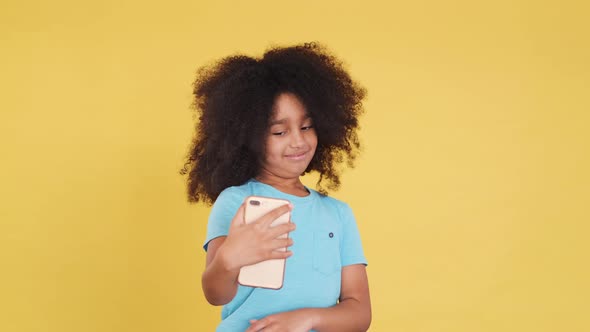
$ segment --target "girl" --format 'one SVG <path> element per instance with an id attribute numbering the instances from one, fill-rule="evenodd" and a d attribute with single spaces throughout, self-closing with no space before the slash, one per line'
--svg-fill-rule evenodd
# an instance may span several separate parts
<path id="1" fill-rule="evenodd" d="M 212 305 L 223 305 L 222 320 L 216 331 L 366 331 L 372 319 L 365 259 L 355 219 L 348 205 L 327 196 L 327 189 L 336 190 L 340 183 L 337 165 L 345 160 L 352 166 L 360 146 L 356 132 L 365 91 L 352 80 L 339 61 L 320 45 L 313 43 L 291 47 L 270 49 L 259 59 L 240 55 L 224 58 L 213 66 L 200 69 L 194 85 L 195 105 L 199 118 L 196 134 L 182 174 L 188 173 L 188 193 L 190 202 L 214 203 L 209 219 L 204 247 L 207 253 L 206 267 L 202 277 L 202 286 L 206 298 Z M 283 287 L 278 290 L 242 286 L 236 282 L 240 267 L 269 259 L 287 259 Z M 288 199 L 292 204 L 275 209 L 253 223 L 245 224 L 243 200 L 251 195 Z M 319 172 L 318 192 L 303 185 L 299 176 L 311 171 Z M 270 227 L 270 222 L 290 211 L 292 223 Z M 277 238 L 289 232 L 289 238 Z M 276 249 L 290 247 L 287 252 Z"/>

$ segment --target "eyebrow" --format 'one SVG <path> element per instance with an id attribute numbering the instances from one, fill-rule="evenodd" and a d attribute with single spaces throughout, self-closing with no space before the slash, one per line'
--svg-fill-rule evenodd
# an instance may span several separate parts
<path id="1" fill-rule="evenodd" d="M 277 120 L 273 120 L 270 122 L 270 126 L 276 125 L 279 124 L 283 124 L 288 121 L 286 120 L 288 119 L 285 118 Z M 305 121 L 312 118 L 308 115 L 305 115 L 303 119 L 303 121 Z"/>

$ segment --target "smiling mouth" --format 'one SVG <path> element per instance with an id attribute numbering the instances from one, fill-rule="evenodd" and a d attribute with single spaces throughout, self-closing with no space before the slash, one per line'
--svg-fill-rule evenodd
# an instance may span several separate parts
<path id="1" fill-rule="evenodd" d="M 305 151 L 305 152 L 294 154 L 285 155 L 285 156 L 287 159 L 296 160 L 301 160 L 305 158 L 308 152 L 309 151 Z"/>

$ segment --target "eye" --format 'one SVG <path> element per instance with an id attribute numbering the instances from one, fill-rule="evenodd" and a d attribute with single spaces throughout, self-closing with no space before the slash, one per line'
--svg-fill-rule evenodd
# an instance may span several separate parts
<path id="1" fill-rule="evenodd" d="M 280 131 L 282 132 L 271 132 L 272 135 L 277 136 L 282 136 L 286 134 L 286 132 L 284 131 Z"/>
<path id="2" fill-rule="evenodd" d="M 309 130 L 313 128 L 313 125 L 308 125 L 310 126 L 305 126 L 300 129 L 304 131 L 305 131 Z"/>

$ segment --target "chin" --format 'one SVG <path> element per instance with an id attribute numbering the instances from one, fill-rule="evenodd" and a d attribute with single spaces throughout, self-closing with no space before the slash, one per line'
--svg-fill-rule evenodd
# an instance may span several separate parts
<path id="1" fill-rule="evenodd" d="M 300 169 L 292 169 L 284 168 L 282 173 L 282 177 L 287 178 L 293 178 L 302 176 L 305 172 L 306 168 Z"/>

